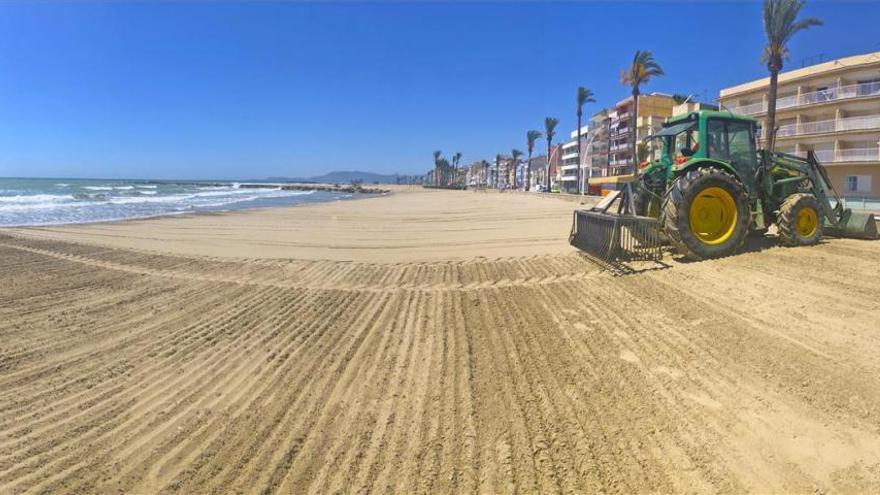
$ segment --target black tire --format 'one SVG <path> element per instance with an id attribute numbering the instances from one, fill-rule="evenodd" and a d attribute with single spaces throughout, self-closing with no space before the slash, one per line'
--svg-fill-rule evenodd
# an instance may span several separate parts
<path id="1" fill-rule="evenodd" d="M 823 229 L 821 210 L 818 202 L 812 194 L 796 193 L 786 198 L 781 205 L 777 218 L 778 233 L 782 244 L 788 246 L 803 246 L 817 244 L 822 237 Z"/>
<path id="2" fill-rule="evenodd" d="M 705 167 L 691 170 L 680 176 L 675 180 L 664 197 L 662 208 L 664 220 L 663 228 L 674 248 L 688 259 L 696 260 L 723 257 L 734 253 L 741 247 L 748 234 L 751 214 L 747 195 L 742 185 L 733 175 L 716 168 Z M 704 190 L 715 187 L 723 189 L 730 195 L 736 210 L 736 216 L 725 239 L 717 243 L 706 243 L 692 232 L 690 214 L 692 203 Z"/>

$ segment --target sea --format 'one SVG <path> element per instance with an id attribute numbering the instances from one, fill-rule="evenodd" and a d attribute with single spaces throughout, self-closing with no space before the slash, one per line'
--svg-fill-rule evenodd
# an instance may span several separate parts
<path id="1" fill-rule="evenodd" d="M 216 212 L 341 200 L 355 198 L 355 194 L 341 193 L 313 190 L 300 191 L 282 190 L 280 185 L 264 184 L 259 188 L 236 182 L 210 181 L 114 180 L 89 179 L 0 178 L 0 227 L 50 225 L 114 221 L 203 212 Z"/>

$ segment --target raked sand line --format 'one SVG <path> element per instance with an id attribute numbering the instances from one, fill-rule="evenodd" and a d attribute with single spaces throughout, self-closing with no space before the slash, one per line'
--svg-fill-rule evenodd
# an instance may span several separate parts
<path id="1" fill-rule="evenodd" d="M 880 485 L 875 459 L 880 458 L 880 375 L 877 303 L 880 244 L 837 239 L 803 250 L 774 248 L 703 263 L 674 264 L 668 269 L 615 278 L 570 252 L 486 253 L 464 244 L 465 258 L 387 262 L 379 257 L 352 262 L 255 256 L 216 256 L 203 252 L 185 255 L 167 238 L 148 251 L 92 241 L 79 231 L 56 235 L 77 241 L 0 235 L 0 453 L 0 492 L 170 493 L 384 491 L 407 493 L 619 492 L 878 492 Z M 451 205 L 430 213 L 454 226 L 472 217 Z M 500 201 L 487 194 L 485 203 L 490 212 Z M 174 222 L 158 222 L 161 237 Z M 236 224 L 238 215 L 216 217 Z"/>

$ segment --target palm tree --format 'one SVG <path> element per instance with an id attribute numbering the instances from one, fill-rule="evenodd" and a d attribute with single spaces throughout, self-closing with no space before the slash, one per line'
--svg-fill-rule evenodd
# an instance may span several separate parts
<path id="1" fill-rule="evenodd" d="M 558 119 L 550 117 L 545 117 L 545 134 L 547 142 L 547 161 L 546 188 L 547 192 L 550 192 L 551 183 L 550 178 L 550 167 L 551 157 L 552 141 L 555 134 L 555 128 L 558 124 Z"/>
<path id="2" fill-rule="evenodd" d="M 456 152 L 453 156 L 452 161 L 453 175 L 456 185 L 458 185 L 459 179 L 459 169 L 460 161 L 462 157 L 462 152 Z"/>
<path id="3" fill-rule="evenodd" d="M 531 159 L 534 148 L 536 141 L 542 137 L 542 132 L 535 130 L 531 130 L 527 132 L 527 147 L 528 159 L 526 169 L 526 182 L 525 189 L 528 191 L 530 188 L 530 167 Z"/>
<path id="4" fill-rule="evenodd" d="M 820 19 L 812 17 L 796 20 L 806 0 L 765 0 L 763 7 L 764 28 L 767 38 L 767 44 L 764 49 L 762 62 L 766 62 L 770 74 L 769 97 L 767 115 L 767 149 L 774 151 L 776 135 L 776 103 L 778 80 L 778 75 L 783 66 L 783 61 L 788 58 L 789 53 L 787 44 L 796 33 L 812 26 L 819 26 L 823 24 Z"/>
<path id="5" fill-rule="evenodd" d="M 435 186 L 439 186 L 439 173 L 440 157 L 442 152 L 439 150 L 433 152 L 434 166 L 434 178 L 433 176 Z"/>
<path id="6" fill-rule="evenodd" d="M 652 77 L 656 77 L 664 75 L 663 70 L 654 59 L 651 51 L 643 51 L 637 50 L 633 59 L 632 65 L 627 69 L 623 71 L 621 80 L 622 84 L 631 86 L 633 99 L 632 134 L 633 178 L 638 179 L 638 159 L 636 151 L 637 141 L 638 98 L 640 93 L 640 86 L 649 82 Z"/>
<path id="7" fill-rule="evenodd" d="M 511 161 L 511 165 L 508 170 L 508 177 L 510 180 L 512 175 L 512 179 L 509 187 L 512 189 L 516 189 L 516 169 L 520 158 L 523 154 L 523 152 L 517 149 L 513 149 L 511 152 L 512 159 Z"/>
<path id="8" fill-rule="evenodd" d="M 582 172 L 583 157 L 581 147 L 582 108 L 584 104 L 591 102 L 595 102 L 594 96 L 592 91 L 583 87 L 579 87 L 577 93 L 577 140 L 578 162 L 578 188 L 580 193 L 584 192 L 583 184 L 584 178 Z"/>
<path id="9" fill-rule="evenodd" d="M 439 167 L 441 171 L 441 174 L 443 178 L 442 183 L 443 186 L 449 186 L 449 173 L 451 167 L 449 161 L 445 158 L 439 158 Z"/>

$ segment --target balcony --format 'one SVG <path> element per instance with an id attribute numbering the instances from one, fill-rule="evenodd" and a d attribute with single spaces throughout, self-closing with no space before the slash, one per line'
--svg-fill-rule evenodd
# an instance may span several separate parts
<path id="1" fill-rule="evenodd" d="M 563 175 L 561 179 L 564 182 L 577 182 L 577 175 Z"/>
<path id="2" fill-rule="evenodd" d="M 614 152 L 628 149 L 632 146 L 630 142 L 623 142 L 625 143 L 621 143 L 610 146 L 610 151 Z"/>
<path id="3" fill-rule="evenodd" d="M 799 124 L 788 124 L 780 126 L 777 132 L 777 138 L 789 137 L 834 132 L 838 132 L 858 130 L 869 130 L 880 129 L 880 115 L 873 115 L 869 116 L 852 117 L 811 122 L 807 122 Z"/>
<path id="4" fill-rule="evenodd" d="M 571 164 L 569 165 L 565 165 L 561 166 L 561 170 L 564 171 L 573 170 L 577 170 L 578 166 L 578 164 Z"/>
<path id="5" fill-rule="evenodd" d="M 575 151 L 571 153 L 567 153 L 562 155 L 562 160 L 575 159 L 579 158 L 578 157 L 578 153 L 575 149 Z"/>
<path id="6" fill-rule="evenodd" d="M 865 162 L 880 162 L 880 146 L 873 148 L 863 148 L 841 149 L 836 151 L 832 150 L 817 150 L 814 152 L 818 161 L 825 164 L 830 163 Z M 807 151 L 795 153 L 801 157 L 806 157 Z"/>
<path id="7" fill-rule="evenodd" d="M 876 96 L 880 95 L 880 81 L 829 88 L 825 90 L 806 93 L 799 95 L 793 95 L 777 99 L 777 110 L 785 109 L 816 104 L 862 97 Z M 724 107 L 735 113 L 750 115 L 756 115 L 767 111 L 767 105 L 762 102 L 741 106 L 730 106 Z"/>

